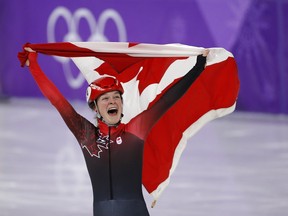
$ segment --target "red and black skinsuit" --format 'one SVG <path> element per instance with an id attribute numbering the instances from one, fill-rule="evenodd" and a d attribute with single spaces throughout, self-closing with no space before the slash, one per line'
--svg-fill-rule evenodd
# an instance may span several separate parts
<path id="1" fill-rule="evenodd" d="M 48 79 L 39 66 L 36 60 L 37 54 L 29 53 L 30 66 L 30 70 L 41 91 L 50 101 L 54 105 L 81 146 L 92 183 L 94 200 L 93 204 L 94 216 L 148 216 L 149 214 L 142 193 L 142 162 L 144 142 L 150 130 L 155 123 L 161 116 L 165 112 L 183 95 L 204 69 L 206 61 L 206 57 L 199 55 L 195 66 L 181 79 L 171 88 L 149 109 L 144 111 L 134 118 L 127 124 L 120 124 L 116 126 L 108 126 L 104 123 L 100 121 L 97 127 L 79 114 L 75 110 L 59 91 L 53 83 Z"/>

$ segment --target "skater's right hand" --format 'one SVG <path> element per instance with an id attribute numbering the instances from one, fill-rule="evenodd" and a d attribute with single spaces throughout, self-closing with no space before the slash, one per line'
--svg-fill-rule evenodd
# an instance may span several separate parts
<path id="1" fill-rule="evenodd" d="M 27 67 L 28 66 L 29 68 L 30 64 L 30 61 L 31 57 L 35 57 L 36 58 L 37 57 L 37 53 L 32 49 L 29 47 L 25 47 L 24 49 L 29 52 L 28 57 L 28 58 L 25 63 Z M 31 54 L 34 53 L 36 54 Z"/>

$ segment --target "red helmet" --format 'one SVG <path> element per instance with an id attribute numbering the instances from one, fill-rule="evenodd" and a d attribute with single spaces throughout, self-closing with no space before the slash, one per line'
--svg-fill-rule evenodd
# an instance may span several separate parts
<path id="1" fill-rule="evenodd" d="M 101 77 L 101 78 L 94 80 L 88 87 L 86 91 L 86 99 L 88 103 L 89 104 L 96 100 L 99 96 L 107 92 L 114 91 L 119 91 L 122 95 L 124 92 L 123 88 L 120 82 L 116 79 L 112 77 Z"/>

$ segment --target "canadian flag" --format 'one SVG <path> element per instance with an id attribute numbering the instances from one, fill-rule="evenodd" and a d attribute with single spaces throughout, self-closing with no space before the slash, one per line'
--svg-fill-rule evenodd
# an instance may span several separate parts
<path id="1" fill-rule="evenodd" d="M 148 108 L 160 98 L 162 94 L 195 65 L 197 56 L 203 52 L 205 48 L 178 44 L 155 44 L 116 42 L 64 42 L 60 43 L 32 44 L 23 45 L 40 53 L 71 58 L 89 83 L 104 75 L 116 77 L 122 83 L 124 90 L 124 114 L 123 123 L 127 123 L 135 116 Z M 224 116 L 234 111 L 239 89 L 239 82 L 236 62 L 232 54 L 223 48 L 209 48 L 210 52 L 207 58 L 207 65 L 205 69 L 189 89 L 161 118 L 152 129 L 145 143 L 144 150 L 143 173 L 143 185 L 156 200 L 169 183 L 170 177 L 175 169 L 188 140 L 201 128 L 211 120 Z M 20 57 L 22 67 L 25 63 L 25 55 Z"/>

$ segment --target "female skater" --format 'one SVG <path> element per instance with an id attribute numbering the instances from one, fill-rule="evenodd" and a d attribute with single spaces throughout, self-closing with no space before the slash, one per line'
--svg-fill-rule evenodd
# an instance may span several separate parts
<path id="1" fill-rule="evenodd" d="M 197 62 L 193 68 L 172 87 L 150 108 L 144 111 L 132 119 L 126 124 L 121 123 L 121 119 L 123 115 L 123 104 L 122 95 L 124 92 L 122 85 L 117 79 L 110 77 L 102 77 L 94 81 L 88 86 L 86 96 L 89 107 L 96 112 L 97 120 L 97 126 L 96 126 L 76 112 L 71 105 L 59 91 L 55 85 L 49 80 L 41 69 L 37 62 L 37 53 L 29 48 L 25 49 L 29 52 L 28 59 L 26 63 L 29 67 L 31 73 L 44 96 L 53 104 L 60 114 L 68 127 L 74 135 L 78 142 L 84 155 L 88 171 L 91 179 L 94 199 L 93 204 L 94 216 L 149 216 L 142 192 L 142 167 L 143 149 L 146 137 L 153 126 L 160 118 L 186 91 L 193 83 L 205 68 L 206 60 L 209 50 L 205 50 L 202 55 L 197 56 Z"/>

